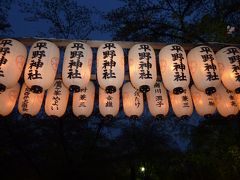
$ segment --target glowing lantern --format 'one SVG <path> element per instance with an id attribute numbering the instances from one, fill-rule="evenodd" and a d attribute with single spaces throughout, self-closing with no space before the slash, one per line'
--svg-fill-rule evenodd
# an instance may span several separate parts
<path id="1" fill-rule="evenodd" d="M 181 94 L 185 88 L 187 88 L 190 82 L 190 76 L 187 61 L 186 54 L 182 46 L 175 44 L 171 44 L 173 45 L 169 45 L 162 48 L 159 54 L 159 61 L 161 74 L 163 81 L 164 84 L 166 88 L 167 89 L 175 94 Z"/>
<path id="2" fill-rule="evenodd" d="M 191 115 L 193 111 L 193 105 L 191 96 L 189 88 L 185 88 L 187 89 L 184 89 L 183 93 L 179 94 L 175 94 L 172 92 L 170 92 L 170 98 L 173 110 L 177 117 L 182 118 L 184 118 L 183 119 L 188 117 L 191 116 Z"/>
<path id="3" fill-rule="evenodd" d="M 236 93 L 240 93 L 240 66 L 239 62 L 240 58 L 240 49 L 236 47 L 234 47 L 230 46 L 232 47 L 227 47 L 220 50 L 216 53 L 216 57 L 218 64 L 220 74 L 222 82 L 226 88 L 230 90 L 231 91 L 235 91 Z"/>
<path id="4" fill-rule="evenodd" d="M 48 90 L 46 99 L 45 104 L 45 111 L 48 116 L 55 117 L 59 117 L 63 116 L 66 110 L 68 102 L 69 95 L 69 91 L 64 85 L 62 81 L 63 80 L 57 79 L 54 83 Z"/>
<path id="5" fill-rule="evenodd" d="M 101 88 L 105 90 L 106 90 L 107 93 L 113 93 L 122 86 L 124 79 L 124 56 L 123 49 L 116 43 L 112 43 L 108 42 L 103 44 L 98 48 L 97 57 L 97 76 L 98 82 Z"/>
<path id="6" fill-rule="evenodd" d="M 191 93 L 194 105 L 197 112 L 200 116 L 209 117 L 210 117 L 215 113 L 216 109 L 215 102 L 214 104 L 214 99 L 212 95 L 208 95 L 203 92 L 198 90 L 193 84 L 191 88 Z"/>
<path id="7" fill-rule="evenodd" d="M 220 84 L 217 89 L 217 91 L 214 95 L 213 94 L 214 98 L 217 108 L 218 111 L 223 117 L 227 117 L 235 115 L 239 112 L 238 111 L 237 103 L 234 97 L 234 93 L 232 91 L 228 90 L 221 84 Z"/>
<path id="8" fill-rule="evenodd" d="M 120 99 L 119 91 L 118 89 L 113 93 L 106 93 L 103 89 L 99 88 L 99 108 L 100 112 L 104 117 L 108 118 L 112 118 L 114 117 L 118 114 L 120 102 L 119 103 Z"/>
<path id="9" fill-rule="evenodd" d="M 95 87 L 93 83 L 94 82 L 89 81 L 89 82 L 85 88 L 81 88 L 80 91 L 73 94 L 73 102 L 72 107 L 74 115 L 82 119 L 84 119 L 92 114 L 94 106 L 95 91 Z"/>
<path id="10" fill-rule="evenodd" d="M 133 87 L 130 82 L 128 82 L 124 84 L 122 89 L 123 103 L 123 108 L 125 113 L 128 117 L 136 119 L 137 118 L 143 113 L 144 105 L 143 98 L 143 94 Z"/>
<path id="11" fill-rule="evenodd" d="M 34 43 L 31 48 L 29 54 L 25 70 L 24 79 L 27 86 L 35 93 L 40 93 L 43 91 L 48 89 L 53 83 L 55 79 L 56 74 L 59 61 L 59 57 L 60 53 L 58 48 L 54 43 L 47 41 L 42 40 Z"/>
<path id="12" fill-rule="evenodd" d="M 149 45 L 147 44 L 136 44 L 130 49 L 128 58 L 129 64 L 129 69 L 130 79 L 132 84 L 135 88 L 140 90 L 142 92 L 146 92 L 150 90 L 150 86 L 151 87 L 155 85 L 157 79 L 156 60 L 154 49 Z"/>
<path id="13" fill-rule="evenodd" d="M 21 92 L 19 98 L 18 105 L 18 109 L 21 115 L 28 116 L 34 116 L 38 114 L 41 108 L 43 99 L 44 97 L 44 92 L 42 92 L 38 94 L 34 93 L 29 90 L 31 89 L 27 87 L 25 83 L 22 85 Z"/>
<path id="14" fill-rule="evenodd" d="M 240 94 L 238 94 L 234 93 L 234 97 L 236 101 L 239 111 L 240 109 Z"/>
<path id="15" fill-rule="evenodd" d="M 90 47 L 86 44 L 81 42 L 71 42 L 66 48 L 64 56 L 64 61 L 63 65 L 62 76 L 63 82 L 67 88 L 71 91 L 78 92 L 80 91 L 80 88 L 84 88 L 88 83 L 89 82 L 91 77 L 92 57 L 92 51 Z"/>
<path id="16" fill-rule="evenodd" d="M 16 103 L 18 95 L 19 95 L 20 89 L 20 85 L 17 83 L 14 87 L 7 89 L 3 92 L 0 92 L 0 114 L 1 116 L 5 116 L 9 115 L 12 111 Z"/>
<path id="17" fill-rule="evenodd" d="M 209 95 L 216 92 L 216 88 L 220 83 L 220 79 L 217 61 L 216 62 L 215 56 L 213 51 L 210 47 L 206 46 L 199 46 L 190 50 L 187 57 L 190 70 L 194 83 L 196 86 L 200 91 L 204 91 Z"/>
<path id="18" fill-rule="evenodd" d="M 147 99 L 148 105 L 150 112 L 153 116 L 158 118 L 162 118 L 167 115 L 167 114 L 169 110 L 169 106 L 167 92 L 165 88 L 161 82 L 159 81 L 158 80 L 154 86 L 155 87 L 151 87 L 149 92 L 147 92 Z"/>
<path id="19" fill-rule="evenodd" d="M 20 42 L 13 39 L 4 39 L 0 41 L 0 91 L 4 92 L 6 88 L 10 88 L 14 87 L 17 83 L 21 75 L 26 60 L 27 54 L 27 50 L 25 46 L 21 43 Z"/>

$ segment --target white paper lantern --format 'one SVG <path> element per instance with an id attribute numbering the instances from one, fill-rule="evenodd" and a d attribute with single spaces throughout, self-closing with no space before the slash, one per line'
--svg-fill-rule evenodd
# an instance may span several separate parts
<path id="1" fill-rule="evenodd" d="M 89 82 L 85 88 L 81 88 L 80 91 L 81 92 L 75 92 L 73 95 L 73 102 L 72 107 L 74 115 L 80 118 L 80 119 L 84 119 L 92 114 L 94 106 L 95 92 L 95 87 L 93 82 L 91 81 L 89 81 Z"/>
<path id="2" fill-rule="evenodd" d="M 240 93 L 240 53 L 240 49 L 236 47 L 230 46 L 231 47 L 226 47 L 220 50 L 216 53 L 216 57 L 218 64 L 220 74 L 222 82 L 227 89 L 231 91 L 235 91 L 236 93 Z"/>
<path id="3" fill-rule="evenodd" d="M 53 43 L 48 41 L 42 40 L 34 43 L 31 48 L 29 54 L 25 70 L 24 79 L 27 86 L 35 93 L 39 93 L 43 91 L 48 89 L 53 83 L 54 82 L 58 66 L 60 53 L 58 47 Z"/>
<path id="4" fill-rule="evenodd" d="M 101 113 L 103 117 L 109 118 L 113 118 L 113 117 L 117 116 L 119 110 L 120 102 L 120 96 L 119 89 L 118 89 L 113 93 L 106 93 L 103 89 L 99 88 L 99 107 L 100 113 Z"/>
<path id="5" fill-rule="evenodd" d="M 130 82 L 128 82 L 124 84 L 122 90 L 123 104 L 123 108 L 126 116 L 130 117 L 131 118 L 135 118 L 133 119 L 140 117 L 143 112 L 144 109 L 143 94 L 138 90 L 133 87 Z"/>
<path id="6" fill-rule="evenodd" d="M 36 116 L 39 112 L 41 108 L 44 96 L 44 92 L 42 92 L 38 94 L 34 93 L 29 90 L 31 89 L 27 87 L 25 83 L 22 85 L 21 92 L 19 97 L 18 106 L 18 110 L 21 115 L 28 116 Z"/>
<path id="7" fill-rule="evenodd" d="M 6 88 L 10 88 L 14 87 L 17 83 L 21 75 L 27 56 L 27 50 L 25 46 L 20 42 L 16 40 L 12 39 L 4 39 L 0 41 L 0 91 L 4 92 Z"/>
<path id="8" fill-rule="evenodd" d="M 150 111 L 150 112 L 153 116 L 158 118 L 162 118 L 167 115 L 167 114 L 169 110 L 169 104 L 168 99 L 167 92 L 165 88 L 161 82 L 159 81 L 158 80 L 154 86 L 155 87 L 151 87 L 149 92 L 147 92 L 147 97 L 148 107 Z"/>
<path id="9" fill-rule="evenodd" d="M 218 111 L 221 116 L 226 117 L 232 116 L 237 114 L 238 112 L 237 102 L 236 101 L 234 97 L 234 93 L 232 91 L 228 90 L 221 84 L 220 84 L 217 89 L 217 92 L 213 95 L 217 108 Z"/>
<path id="10" fill-rule="evenodd" d="M 185 119 L 184 118 L 190 117 L 193 111 L 193 105 L 191 96 L 189 88 L 185 88 L 187 89 L 184 89 L 183 93 L 179 94 L 175 94 L 172 92 L 170 92 L 170 98 L 173 110 L 177 117 Z"/>
<path id="11" fill-rule="evenodd" d="M 80 42 L 71 42 L 66 48 L 64 55 L 64 60 L 63 65 L 62 76 L 63 82 L 67 88 L 69 88 L 70 91 L 79 92 L 81 87 L 82 88 L 86 87 L 91 77 L 92 57 L 93 58 L 91 47 L 84 43 Z"/>
<path id="12" fill-rule="evenodd" d="M 157 79 L 156 60 L 154 49 L 149 45 L 147 44 L 136 44 L 130 49 L 128 57 L 130 79 L 132 84 L 135 88 L 140 90 L 141 92 L 145 92 L 149 91 L 151 86 L 155 86 L 153 85 L 155 84 Z"/>
<path id="13" fill-rule="evenodd" d="M 52 86 L 48 89 L 45 104 L 45 111 L 48 116 L 55 117 L 59 117 L 63 116 L 66 110 L 68 102 L 69 95 L 69 91 L 64 85 L 62 81 L 63 80 L 57 79 Z"/>
<path id="14" fill-rule="evenodd" d="M 124 79 L 124 53 L 122 47 L 116 43 L 110 42 L 108 42 L 103 44 L 98 48 L 97 57 L 97 76 L 98 82 L 99 84 L 102 89 L 106 90 L 107 93 L 113 93 L 122 86 Z"/>
<path id="15" fill-rule="evenodd" d="M 197 112 L 200 116 L 203 116 L 207 118 L 212 116 L 216 111 L 216 107 L 214 101 L 214 99 L 212 95 L 208 95 L 203 92 L 199 90 L 193 85 L 192 85 L 191 89 L 191 93 L 194 105 Z"/>
<path id="16" fill-rule="evenodd" d="M 169 91 L 174 93 L 175 94 L 181 94 L 185 88 L 187 88 L 190 82 L 190 76 L 187 61 L 186 54 L 184 50 L 180 45 L 176 44 L 172 44 L 162 48 L 159 54 L 159 58 L 160 70 L 162 78 L 164 85 Z"/>
<path id="17" fill-rule="evenodd" d="M 217 87 L 220 83 L 220 78 L 217 61 L 216 62 L 215 56 L 213 51 L 210 47 L 206 46 L 198 46 L 192 49 L 191 49 L 187 56 L 189 67 L 195 86 L 201 91 L 205 91 L 208 95 L 215 93 Z"/>
<path id="18" fill-rule="evenodd" d="M 12 112 L 17 100 L 20 90 L 20 85 L 17 83 L 14 87 L 7 89 L 3 92 L 0 92 L 0 115 L 2 116 L 6 116 L 10 114 Z"/>

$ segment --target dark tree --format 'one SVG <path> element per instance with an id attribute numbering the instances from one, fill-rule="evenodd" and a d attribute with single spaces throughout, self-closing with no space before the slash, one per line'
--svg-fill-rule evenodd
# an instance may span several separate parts
<path id="1" fill-rule="evenodd" d="M 0 1 L 0 35 L 3 35 L 3 37 L 5 33 L 9 30 L 10 30 L 11 25 L 10 24 L 8 21 L 9 11 L 9 10 L 11 6 L 12 0 L 3 0 L 5 1 Z"/>

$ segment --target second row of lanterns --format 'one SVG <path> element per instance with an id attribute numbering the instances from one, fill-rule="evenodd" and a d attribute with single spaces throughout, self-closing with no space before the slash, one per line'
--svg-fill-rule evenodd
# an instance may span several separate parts
<path id="1" fill-rule="evenodd" d="M 172 92 L 169 93 L 170 101 L 169 100 L 167 92 L 161 81 L 157 81 L 153 88 L 148 91 L 146 95 L 149 110 L 152 115 L 157 118 L 162 118 L 166 117 L 169 111 L 170 103 L 173 110 L 177 117 L 182 118 L 189 117 L 193 112 L 193 106 L 195 106 L 196 112 L 200 115 L 206 117 L 212 116 L 217 110 L 219 114 L 225 117 L 235 115 L 238 113 L 240 106 L 240 95 L 233 93 L 225 88 L 223 85 L 218 86 L 217 92 L 212 95 L 208 95 L 203 92 L 198 90 L 194 85 L 190 88 L 183 89 L 183 93 L 177 95 Z M 20 85 L 18 84 L 11 88 L 5 91 L 0 93 L 0 116 L 6 116 L 10 114 L 15 106 L 16 102 L 18 102 L 18 110 L 21 115 L 30 116 L 35 116 L 39 113 L 44 100 L 44 92 L 38 93 L 33 93 L 24 83 L 20 89 Z M 52 86 L 48 89 L 44 105 L 44 108 L 47 115 L 53 117 L 62 117 L 65 113 L 67 108 L 69 97 L 69 90 L 66 88 L 61 79 L 57 79 Z M 95 93 L 95 84 L 90 80 L 86 87 L 82 88 L 77 92 L 73 93 L 72 110 L 75 116 L 81 119 L 89 117 L 92 113 L 94 109 Z M 141 116 L 144 110 L 144 104 L 143 93 L 133 87 L 129 81 L 122 86 L 122 93 L 123 109 L 126 116 L 135 119 Z M 105 92 L 103 89 L 99 88 L 99 103 L 98 103 L 100 114 L 104 117 L 109 118 L 116 117 L 118 114 L 120 106 L 120 90 L 110 93 Z"/>
<path id="2" fill-rule="evenodd" d="M 174 94 L 180 94 L 184 92 L 184 89 L 188 88 L 190 81 L 190 73 L 197 89 L 209 95 L 213 94 L 222 81 L 223 84 L 227 89 L 236 93 L 240 93 L 240 50 L 236 47 L 227 47 L 220 50 L 215 55 L 213 51 L 210 47 L 202 45 L 191 49 L 187 55 L 182 47 L 176 44 L 172 44 L 164 47 L 160 50 L 159 57 L 160 70 L 163 83 L 167 90 Z M 24 79 L 27 87 L 34 93 L 41 93 L 52 86 L 57 72 L 60 56 L 59 48 L 53 43 L 48 41 L 42 40 L 36 42 L 31 46 L 27 59 L 27 51 L 25 46 L 19 41 L 12 39 L 4 39 L 0 41 L 0 91 L 4 91 L 8 88 L 13 88 L 17 83 L 23 71 L 25 64 Z M 86 87 L 91 77 L 91 72 L 93 55 L 91 48 L 87 44 L 80 42 L 72 42 L 65 49 L 62 74 L 62 79 L 64 84 L 70 91 L 79 92 L 81 88 Z M 125 72 L 124 57 L 123 49 L 116 43 L 112 42 L 106 42 L 99 47 L 97 53 L 97 79 L 100 87 L 110 94 L 118 91 L 123 84 Z M 143 43 L 134 45 L 129 51 L 128 58 L 130 79 L 133 86 L 142 92 L 149 92 L 156 82 L 157 78 L 156 58 L 154 49 L 148 44 Z"/>

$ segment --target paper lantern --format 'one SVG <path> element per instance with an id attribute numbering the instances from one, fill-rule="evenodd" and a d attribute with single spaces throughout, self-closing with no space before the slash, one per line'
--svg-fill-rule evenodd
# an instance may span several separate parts
<path id="1" fill-rule="evenodd" d="M 230 117 L 235 115 L 239 112 L 238 111 L 237 103 L 234 97 L 234 93 L 232 91 L 228 90 L 221 84 L 220 84 L 217 89 L 217 92 L 213 95 L 214 97 L 215 102 L 217 107 L 217 109 L 220 115 L 224 117 Z"/>
<path id="2" fill-rule="evenodd" d="M 186 118 L 190 117 L 193 111 L 193 105 L 191 96 L 189 88 L 185 88 L 187 89 L 184 89 L 183 93 L 179 94 L 175 94 L 172 92 L 170 92 L 170 98 L 173 110 L 177 117 L 182 118 Z"/>
<path id="3" fill-rule="evenodd" d="M 226 47 L 220 50 L 216 53 L 216 58 L 218 63 L 219 71 L 223 85 L 229 90 L 231 91 L 235 91 L 236 93 L 240 93 L 240 63 L 239 65 L 240 59 L 240 49 L 236 47 L 230 46 L 231 47 Z"/>
<path id="4" fill-rule="evenodd" d="M 63 80 L 57 79 L 52 86 L 48 89 L 45 104 L 45 111 L 48 116 L 55 117 L 59 117 L 63 116 L 66 110 L 68 102 L 69 95 L 69 91 L 64 85 L 62 81 Z"/>
<path id="5" fill-rule="evenodd" d="M 140 90 L 141 92 L 145 92 L 149 91 L 151 86 L 155 86 L 153 85 L 155 84 L 157 79 L 156 60 L 154 49 L 149 45 L 147 44 L 136 44 L 130 49 L 128 57 L 130 79 L 132 84 L 135 88 Z"/>
<path id="6" fill-rule="evenodd" d="M 19 97 L 18 106 L 18 110 L 21 115 L 28 116 L 36 116 L 39 112 L 41 108 L 44 96 L 44 92 L 39 93 L 39 94 L 31 92 L 30 90 L 31 89 L 27 87 L 25 83 L 22 85 L 21 92 Z"/>
<path id="7" fill-rule="evenodd" d="M 190 51 L 187 56 L 189 67 L 194 83 L 199 90 L 201 91 L 205 91 L 208 95 L 212 94 L 216 92 L 216 88 L 220 83 L 220 78 L 217 61 L 216 62 L 215 56 L 213 51 L 210 47 L 206 46 L 199 46 L 190 50 Z"/>
<path id="8" fill-rule="evenodd" d="M 144 109 L 143 94 L 138 90 L 134 88 L 130 82 L 128 82 L 124 84 L 122 89 L 123 103 L 123 108 L 126 115 L 127 116 L 134 119 L 138 118 L 142 114 Z"/>
<path id="9" fill-rule="evenodd" d="M 216 111 L 216 107 L 214 101 L 214 99 L 212 95 L 208 95 L 201 91 L 196 88 L 195 85 L 192 85 L 191 89 L 191 93 L 194 105 L 197 112 L 200 116 L 203 116 L 207 118 L 212 116 L 215 112 Z"/>
<path id="10" fill-rule="evenodd" d="M 234 100 L 235 98 L 239 111 L 240 109 L 240 94 L 234 93 Z"/>
<path id="11" fill-rule="evenodd" d="M 81 87 L 82 88 L 86 87 L 91 77 L 92 57 L 93 57 L 91 48 L 86 44 L 81 42 L 71 42 L 66 48 L 64 55 L 64 60 L 63 65 L 62 76 L 63 82 L 67 88 L 69 88 L 70 91 L 79 92 Z"/>
<path id="12" fill-rule="evenodd" d="M 158 118 L 162 118 L 167 115 L 167 114 L 169 110 L 169 104 L 168 99 L 167 92 L 165 88 L 161 82 L 159 81 L 158 80 L 154 86 L 155 87 L 151 87 L 149 92 L 147 92 L 147 97 L 148 107 L 150 111 L 150 112 L 153 116 Z"/>
<path id="13" fill-rule="evenodd" d="M 123 49 L 116 43 L 108 42 L 103 44 L 98 48 L 97 57 L 97 76 L 98 82 L 99 84 L 102 89 L 106 90 L 107 93 L 113 93 L 122 86 L 124 79 L 124 56 Z"/>
<path id="14" fill-rule="evenodd" d="M 185 88 L 187 88 L 190 82 L 190 76 L 187 61 L 186 54 L 184 50 L 180 45 L 176 44 L 171 44 L 173 45 L 169 45 L 162 48 L 159 54 L 159 58 L 160 70 L 162 78 L 164 85 L 169 91 L 174 93 L 175 94 L 181 94 Z"/>
<path id="15" fill-rule="evenodd" d="M 58 47 L 53 43 L 48 41 L 42 40 L 34 43 L 31 48 L 29 54 L 25 70 L 24 79 L 27 86 L 35 93 L 40 93 L 43 91 L 48 89 L 53 83 L 55 79 L 56 74 L 59 61 L 59 55 L 60 53 Z"/>
<path id="16" fill-rule="evenodd" d="M 80 119 L 84 119 L 92 114 L 94 106 L 95 92 L 95 87 L 93 83 L 94 82 L 89 81 L 89 82 L 86 87 L 82 88 L 81 88 L 79 92 L 75 92 L 73 95 L 73 102 L 72 107 L 74 115 L 80 118 Z"/>
<path id="17" fill-rule="evenodd" d="M 3 92 L 0 92 L 0 115 L 2 116 L 6 116 L 10 114 L 12 112 L 17 100 L 20 90 L 20 85 L 17 83 L 14 87 L 7 89 Z"/>
<path id="18" fill-rule="evenodd" d="M 114 117 L 118 114 L 120 102 L 119 103 L 120 99 L 119 90 L 118 88 L 114 93 L 108 93 L 103 90 L 104 89 L 99 88 L 99 107 L 100 113 L 101 113 L 103 117 L 109 118 L 113 118 Z"/>
<path id="19" fill-rule="evenodd" d="M 10 88 L 14 87 L 17 83 L 20 77 L 23 70 L 27 55 L 27 50 L 25 46 L 20 42 L 13 39 L 4 39 L 0 41 L 0 91 L 4 92 L 6 88 Z"/>

